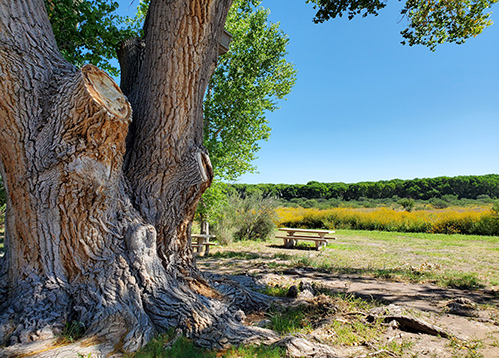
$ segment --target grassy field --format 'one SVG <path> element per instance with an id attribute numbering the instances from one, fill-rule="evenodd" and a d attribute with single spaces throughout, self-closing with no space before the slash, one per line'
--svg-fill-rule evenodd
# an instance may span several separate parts
<path id="1" fill-rule="evenodd" d="M 237 268 L 242 260 L 247 262 L 251 261 L 251 265 L 266 265 L 270 268 L 303 266 L 312 267 L 325 272 L 364 275 L 397 280 L 408 280 L 412 282 L 433 282 L 443 286 L 450 286 L 464 288 L 499 288 L 499 272 L 496 267 L 499 260 L 499 237 L 456 234 L 452 235 L 438 234 L 386 232 L 348 230 L 336 230 L 334 236 L 338 239 L 332 240 L 322 251 L 315 251 L 310 243 L 298 243 L 298 250 L 281 250 L 277 252 L 271 249 L 282 246 L 282 239 L 276 239 L 266 242 L 257 242 L 249 241 L 233 243 L 227 246 L 215 247 L 212 251 L 211 257 L 233 259 L 224 263 L 236 270 L 247 271 L 248 267 Z M 199 258 L 198 263 L 203 267 L 203 258 Z"/>

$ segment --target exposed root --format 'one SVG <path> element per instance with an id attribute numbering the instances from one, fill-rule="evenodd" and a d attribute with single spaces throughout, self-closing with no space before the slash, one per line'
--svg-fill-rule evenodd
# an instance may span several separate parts
<path id="1" fill-rule="evenodd" d="M 444 338 L 452 338 L 452 337 L 464 340 L 464 338 L 461 338 L 445 330 L 422 319 L 413 316 L 403 308 L 392 304 L 386 307 L 373 308 L 369 313 L 368 319 L 373 320 L 378 319 L 382 319 L 386 322 L 396 321 L 401 329 L 437 336 L 440 336 Z"/>
<path id="2" fill-rule="evenodd" d="M 206 277 L 211 285 L 224 295 L 227 300 L 229 305 L 245 312 L 252 312 L 266 310 L 270 305 L 274 298 L 261 293 L 250 290 L 238 282 L 229 278 L 226 276 L 214 274 L 205 274 Z"/>

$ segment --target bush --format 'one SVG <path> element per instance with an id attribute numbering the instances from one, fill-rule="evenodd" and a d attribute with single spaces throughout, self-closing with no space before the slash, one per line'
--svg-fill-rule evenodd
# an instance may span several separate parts
<path id="1" fill-rule="evenodd" d="M 436 209 L 444 209 L 448 207 L 449 206 L 448 202 L 438 198 L 433 198 L 429 200 L 429 203 Z"/>
<path id="2" fill-rule="evenodd" d="M 318 207 L 318 201 L 315 199 L 310 199 L 304 201 L 301 206 L 305 208 L 313 208 Z"/>
<path id="3" fill-rule="evenodd" d="M 235 240 L 266 240 L 270 238 L 275 229 L 275 221 L 276 217 L 275 210 L 277 206 L 277 202 L 272 198 L 264 198 L 260 192 L 255 192 L 243 199 L 236 194 L 230 194 L 217 221 L 213 226 L 213 230 L 222 244 L 227 244 Z"/>
<path id="4" fill-rule="evenodd" d="M 246 218 L 246 219 L 242 224 L 241 228 L 234 233 L 234 238 L 239 241 L 246 240 L 260 240 L 265 241 L 269 239 L 275 229 L 275 225 L 272 219 L 272 216 L 265 213 L 257 213 L 255 216 L 253 213 L 249 213 Z"/>
<path id="5" fill-rule="evenodd" d="M 499 201 L 495 201 L 493 204 L 492 208 L 491 210 L 497 215 L 499 215 Z"/>
<path id="6" fill-rule="evenodd" d="M 481 235 L 499 235 L 499 212 L 495 214 L 493 210 L 490 215 L 483 215 L 480 219 L 475 225 L 474 229 L 474 233 Z"/>
<path id="7" fill-rule="evenodd" d="M 340 200 L 336 198 L 331 198 L 327 200 L 327 203 L 328 207 L 339 207 L 341 204 L 341 200 Z"/>
<path id="8" fill-rule="evenodd" d="M 484 194 L 482 195 L 478 195 L 476 198 L 476 200 L 486 203 L 490 203 L 494 201 L 489 197 L 491 196 Z"/>
<path id="9" fill-rule="evenodd" d="M 373 208 L 377 207 L 377 204 L 376 203 L 369 200 L 367 200 L 363 202 L 362 205 L 365 208 Z"/>
<path id="10" fill-rule="evenodd" d="M 289 202 L 297 205 L 302 206 L 303 202 L 307 199 L 299 198 L 292 198 Z"/>
<path id="11" fill-rule="evenodd" d="M 413 199 L 403 198 L 398 201 L 398 204 L 402 206 L 407 212 L 411 212 L 415 205 L 415 203 Z"/>

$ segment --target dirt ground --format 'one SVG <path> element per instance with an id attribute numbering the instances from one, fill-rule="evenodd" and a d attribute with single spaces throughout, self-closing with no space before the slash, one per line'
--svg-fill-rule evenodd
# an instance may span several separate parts
<path id="1" fill-rule="evenodd" d="M 422 284 L 391 281 L 366 276 L 333 274 L 321 272 L 312 268 L 304 267 L 285 267 L 277 265 L 274 253 L 280 254 L 297 255 L 296 251 L 266 246 L 263 253 L 253 256 L 232 254 L 230 259 L 214 255 L 198 259 L 198 267 L 207 272 L 229 275 L 234 279 L 252 288 L 261 288 L 267 285 L 298 286 L 300 282 L 309 282 L 321 285 L 334 293 L 344 293 L 370 301 L 375 300 L 383 306 L 401 308 L 430 325 L 434 325 L 449 333 L 452 337 L 444 338 L 440 335 L 428 334 L 408 329 L 393 323 L 388 324 L 376 339 L 377 347 L 382 343 L 396 342 L 407 347 L 401 354 L 383 350 L 373 351 L 373 346 L 368 341 L 358 345 L 333 345 L 333 349 L 340 357 L 433 357 L 437 358 L 470 357 L 499 358 L 499 319 L 497 310 L 499 299 L 495 291 L 487 290 L 467 291 L 449 288 L 444 288 L 428 283 Z M 465 307 L 452 307 L 452 302 L 465 302 L 473 307 L 467 312 Z M 320 338 L 325 332 L 313 331 L 308 337 L 317 337 L 318 343 L 323 343 Z"/>
<path id="2" fill-rule="evenodd" d="M 337 357 L 362 358 L 375 357 L 379 358 L 394 357 L 413 358 L 417 357 L 448 358 L 499 358 L 499 296 L 496 291 L 489 289 L 471 291 L 440 287 L 429 283 L 411 283 L 375 278 L 367 274 L 332 274 L 301 265 L 293 265 L 289 258 L 303 254 L 303 251 L 262 244 L 258 248 L 241 246 L 221 247 L 214 247 L 211 254 L 205 257 L 199 257 L 197 261 L 198 267 L 205 272 L 227 275 L 242 284 L 253 289 L 261 289 L 267 286 L 299 286 L 301 282 L 309 282 L 322 287 L 333 293 L 339 293 L 359 298 L 368 302 L 376 301 L 378 307 L 396 310 L 401 310 L 430 327 L 437 327 L 448 335 L 424 333 L 420 330 L 409 329 L 396 321 L 386 322 L 373 340 L 354 344 L 329 344 Z M 84 356 L 100 357 L 99 351 L 113 351 L 113 347 L 95 349 L 67 346 L 65 351 L 58 352 L 58 357 L 75 356 L 75 351 Z M 327 325 L 315 329 L 304 337 L 317 343 L 328 344 L 328 338 L 335 335 Z M 269 318 L 262 312 L 247 316 L 246 324 L 258 324 Z M 448 304 L 460 301 L 472 304 L 472 310 L 456 308 Z M 380 347 L 388 346 L 392 342 L 405 349 L 398 352 Z M 334 320 L 346 325 L 351 323 L 348 318 L 335 316 Z M 49 350 L 42 354 L 29 356 L 44 358 L 55 356 Z M 46 351 L 35 344 L 31 351 Z M 287 304 L 293 304 L 294 298 L 284 298 Z M 311 251 L 306 254 L 311 257 L 320 253 Z M 6 352 L 0 351 L 0 356 L 11 356 Z"/>

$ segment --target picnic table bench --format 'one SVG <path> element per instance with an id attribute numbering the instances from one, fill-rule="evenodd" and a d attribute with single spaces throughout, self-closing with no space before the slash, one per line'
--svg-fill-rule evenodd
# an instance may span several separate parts
<path id="1" fill-rule="evenodd" d="M 201 234 L 191 234 L 191 244 L 194 249 L 194 247 L 196 248 L 196 252 L 201 253 L 204 246 L 205 249 L 204 252 L 205 255 L 209 254 L 209 250 L 210 246 L 213 246 L 218 244 L 216 243 L 210 242 L 210 239 L 216 237 L 215 235 Z M 196 243 L 194 243 L 193 239 L 196 239 Z"/>
<path id="2" fill-rule="evenodd" d="M 316 249 L 318 250 L 327 245 L 329 239 L 337 239 L 333 237 L 326 238 L 325 235 L 334 233 L 336 231 L 326 230 L 300 229 L 286 228 L 279 228 L 278 230 L 282 231 L 287 233 L 287 235 L 276 235 L 275 238 L 282 238 L 284 241 L 284 246 L 287 248 L 293 248 L 298 240 L 309 241 L 315 241 Z"/>

